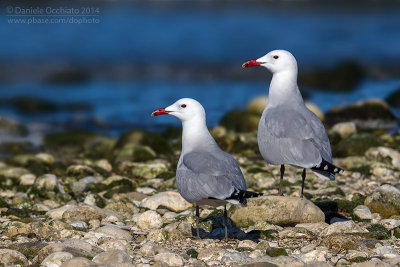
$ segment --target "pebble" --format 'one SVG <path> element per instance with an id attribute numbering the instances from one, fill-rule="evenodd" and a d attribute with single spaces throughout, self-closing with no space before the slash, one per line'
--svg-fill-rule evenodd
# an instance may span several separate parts
<path id="1" fill-rule="evenodd" d="M 132 234 L 127 231 L 123 230 L 120 228 L 116 226 L 112 225 L 105 225 L 107 226 L 103 226 L 97 229 L 96 232 L 102 233 L 115 237 L 116 239 L 120 239 L 128 241 L 132 241 L 133 239 Z"/>
<path id="2" fill-rule="evenodd" d="M 373 219 L 373 216 L 370 210 L 367 206 L 363 205 L 358 205 L 353 211 L 354 214 L 360 219 L 365 220 L 369 220 Z"/>
<path id="3" fill-rule="evenodd" d="M 154 261 L 157 262 L 161 262 L 166 264 L 169 266 L 182 266 L 184 265 L 184 261 L 182 257 L 174 253 L 170 253 L 166 252 L 168 253 L 160 253 L 154 256 Z"/>
<path id="4" fill-rule="evenodd" d="M 54 252 L 46 257 L 41 264 L 42 266 L 46 267 L 50 267 L 59 266 L 63 264 L 65 262 L 73 258 L 74 257 L 71 253 L 67 252 Z"/>
<path id="5" fill-rule="evenodd" d="M 138 226 L 142 229 L 157 229 L 161 228 L 162 224 L 163 224 L 161 216 L 156 212 L 151 210 L 150 210 L 143 213 L 138 217 L 137 222 Z"/>
<path id="6" fill-rule="evenodd" d="M 171 210 L 171 211 L 178 212 L 185 210 L 191 207 L 192 206 L 190 203 L 183 199 L 181 195 L 177 192 L 162 192 L 148 198 L 146 198 L 142 201 L 141 206 L 148 209 L 155 210 L 160 206 L 166 207 L 167 208 Z"/>
<path id="7" fill-rule="evenodd" d="M 127 263 L 132 263 L 132 261 L 128 254 L 124 251 L 120 250 L 110 250 L 101 253 L 95 256 L 92 260 L 94 262 L 100 264 L 108 264 Z"/>

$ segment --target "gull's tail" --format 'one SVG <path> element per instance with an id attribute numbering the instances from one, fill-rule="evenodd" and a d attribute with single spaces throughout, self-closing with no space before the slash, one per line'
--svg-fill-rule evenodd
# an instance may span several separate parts
<path id="1" fill-rule="evenodd" d="M 234 204 L 238 204 L 240 203 L 243 206 L 247 206 L 247 198 L 251 198 L 258 197 L 263 195 L 262 193 L 254 192 L 250 191 L 242 190 L 235 188 L 235 189 L 231 195 L 231 196 L 226 199 L 227 201 L 232 203 Z M 236 202 L 240 202 L 238 203 Z"/>
<path id="2" fill-rule="evenodd" d="M 344 170 L 323 159 L 322 160 L 320 164 L 316 166 L 311 168 L 311 169 L 318 177 L 323 178 L 327 178 L 331 180 L 335 180 L 335 174 L 340 173 L 341 175 L 344 171 Z"/>

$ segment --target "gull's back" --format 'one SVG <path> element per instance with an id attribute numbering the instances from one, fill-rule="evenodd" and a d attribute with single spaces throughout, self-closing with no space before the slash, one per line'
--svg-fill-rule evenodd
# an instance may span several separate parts
<path id="1" fill-rule="evenodd" d="M 182 154 L 178 163 L 176 179 L 177 186 L 180 193 L 187 201 L 192 203 L 211 198 L 223 200 L 229 198 L 236 188 L 242 190 L 246 190 L 246 185 L 243 175 L 237 162 L 233 156 L 215 147 L 212 151 L 208 150 L 200 149 L 192 151 L 188 153 Z"/>
<path id="2" fill-rule="evenodd" d="M 306 168 L 314 167 L 320 163 L 322 158 L 329 162 L 332 162 L 332 157 L 330 143 L 325 129 L 319 118 L 302 103 L 296 105 L 289 105 L 267 106 L 263 113 L 259 123 L 258 134 L 258 140 L 260 151 L 263 157 L 268 163 L 276 165 L 283 164 L 290 164 Z"/>

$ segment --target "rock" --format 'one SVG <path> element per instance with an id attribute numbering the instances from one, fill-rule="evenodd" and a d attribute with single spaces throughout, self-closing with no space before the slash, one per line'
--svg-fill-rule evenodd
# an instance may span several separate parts
<path id="1" fill-rule="evenodd" d="M 80 230 L 84 230 L 88 229 L 88 226 L 86 222 L 80 221 L 74 221 L 67 223 L 72 226 L 74 228 Z"/>
<path id="2" fill-rule="evenodd" d="M 115 162 L 131 161 L 138 162 L 143 162 L 155 159 L 156 155 L 156 153 L 153 149 L 148 146 L 145 146 L 136 144 L 132 144 L 130 145 L 126 145 L 122 148 L 117 151 L 116 154 L 115 158 Z"/>
<path id="3" fill-rule="evenodd" d="M 380 256 L 392 258 L 392 257 L 396 257 L 396 251 L 394 247 L 387 245 L 389 246 L 381 246 L 376 248 L 375 250 L 376 254 Z"/>
<path id="4" fill-rule="evenodd" d="M 386 228 L 386 229 L 390 230 L 400 226 L 400 220 L 392 219 L 384 219 L 380 221 L 379 220 L 379 224 L 380 224 Z"/>
<path id="5" fill-rule="evenodd" d="M 316 249 L 307 253 L 300 255 L 301 260 L 305 262 L 306 263 L 311 263 L 317 261 L 324 262 L 326 261 L 326 257 L 328 252 L 327 248 L 321 247 L 317 247 Z"/>
<path id="6" fill-rule="evenodd" d="M 261 97 L 257 97 L 251 100 L 248 104 L 246 110 L 251 113 L 261 116 L 268 102 L 268 97 L 262 96 Z"/>
<path id="7" fill-rule="evenodd" d="M 76 178 L 79 179 L 89 176 L 93 176 L 97 175 L 97 172 L 90 167 L 86 165 L 72 165 L 68 167 L 66 171 L 68 175 Z"/>
<path id="8" fill-rule="evenodd" d="M 166 264 L 169 266 L 183 266 L 184 264 L 183 258 L 180 256 L 174 253 L 162 253 L 155 255 L 154 260 L 156 262 L 161 262 Z"/>
<path id="9" fill-rule="evenodd" d="M 400 190 L 390 185 L 382 185 L 373 191 L 373 193 L 365 199 L 365 205 L 368 206 L 372 213 L 378 213 L 384 218 L 389 218 L 394 215 L 399 215 L 400 209 Z"/>
<path id="10" fill-rule="evenodd" d="M 112 170 L 112 166 L 108 160 L 106 159 L 100 159 L 95 162 L 95 166 L 107 172 L 111 172 Z"/>
<path id="11" fill-rule="evenodd" d="M 33 234 L 39 237 L 39 238 L 46 239 L 59 238 L 60 234 L 55 228 L 47 224 L 40 221 L 36 221 L 38 222 L 33 222 L 28 224 L 24 224 L 19 226 L 13 227 L 4 232 L 5 235 L 9 237 L 13 237 L 19 235 L 26 235 Z"/>
<path id="12" fill-rule="evenodd" d="M 178 192 L 174 192 L 171 191 L 167 192 L 162 192 L 145 199 L 142 201 L 141 206 L 148 209 L 155 210 L 160 206 L 165 207 L 173 211 L 178 212 L 185 210 L 191 207 L 192 205 L 184 199 L 182 197 Z"/>
<path id="13" fill-rule="evenodd" d="M 51 198 L 55 196 L 55 192 L 59 192 L 63 194 L 65 194 L 65 192 L 63 188 L 60 184 L 56 176 L 52 174 L 46 174 L 42 176 L 41 176 L 36 179 L 34 184 L 33 187 L 36 192 L 41 196 Z"/>
<path id="14" fill-rule="evenodd" d="M 104 252 L 103 252 L 95 256 L 92 261 L 99 264 L 108 264 L 127 263 L 132 263 L 132 261 L 128 254 L 126 252 L 119 250 L 112 250 Z"/>
<path id="15" fill-rule="evenodd" d="M 280 256 L 278 257 L 274 257 L 270 258 L 269 257 L 267 262 L 270 264 L 274 264 L 280 267 L 284 267 L 288 266 L 293 267 L 304 267 L 305 264 L 299 259 L 287 256 Z M 271 266 L 272 267 L 271 265 L 267 265 L 267 266 Z"/>
<path id="16" fill-rule="evenodd" d="M 162 224 L 163 224 L 161 216 L 156 212 L 150 210 L 145 212 L 140 215 L 137 222 L 138 226 L 142 229 L 157 229 L 161 228 Z"/>
<path id="17" fill-rule="evenodd" d="M 131 164 L 132 170 L 132 174 L 137 177 L 148 179 L 155 178 L 159 175 L 163 173 L 168 171 L 167 166 L 163 163 L 159 162 L 157 163 L 133 163 Z"/>
<path id="18" fill-rule="evenodd" d="M 394 107 L 400 107 L 400 88 L 398 88 L 398 89 L 390 93 L 385 99 L 386 102 L 390 105 Z"/>
<path id="19" fill-rule="evenodd" d="M 370 210 L 367 206 L 363 205 L 358 205 L 353 211 L 354 215 L 359 219 L 364 220 L 372 220 L 373 218 L 373 216 Z"/>
<path id="20" fill-rule="evenodd" d="M 20 184 L 23 186 L 30 186 L 34 184 L 36 177 L 34 174 L 28 173 L 29 174 L 25 174 L 20 177 Z"/>
<path id="21" fill-rule="evenodd" d="M 119 240 L 113 238 L 101 237 L 99 241 L 99 247 L 105 251 L 115 250 L 116 249 L 121 250 L 126 252 L 130 252 L 132 249 L 132 248 L 128 241 L 120 239 L 117 239 Z"/>
<path id="22" fill-rule="evenodd" d="M 332 125 L 339 122 L 350 121 L 354 121 L 358 128 L 362 128 L 366 129 L 371 128 L 386 128 L 390 125 L 391 126 L 390 122 L 394 121 L 395 117 L 388 106 L 384 101 L 373 99 L 365 101 L 357 102 L 351 105 L 344 107 L 337 108 L 333 108 L 325 114 L 325 121 L 328 125 Z"/>
<path id="23" fill-rule="evenodd" d="M 122 239 L 128 241 L 132 241 L 133 239 L 132 235 L 128 232 L 116 226 L 110 225 L 106 225 L 106 226 L 101 227 L 95 231 L 98 232 L 113 236 L 117 239 Z"/>
<path id="24" fill-rule="evenodd" d="M 352 61 L 342 61 L 335 66 L 325 69 L 317 69 L 313 71 L 302 74 L 299 78 L 300 83 L 319 90 L 331 90 L 336 92 L 339 91 L 345 92 L 354 90 L 363 79 L 365 75 L 363 70 L 361 66 L 356 63 Z"/>
<path id="25" fill-rule="evenodd" d="M 23 175 L 31 173 L 27 170 L 28 169 L 17 167 L 13 167 L 5 166 L 1 167 L 0 165 L 0 176 L 2 176 L 6 178 L 9 178 L 17 180 L 18 179 Z"/>
<path id="26" fill-rule="evenodd" d="M 180 221 L 169 224 L 163 228 L 163 234 L 165 239 L 172 240 L 177 240 L 186 238 L 190 236 L 192 236 L 192 228 L 191 224 L 188 223 L 183 221 L 179 222 Z"/>
<path id="27" fill-rule="evenodd" d="M 272 257 L 287 256 L 288 256 L 288 255 L 285 249 L 283 248 L 272 247 L 268 247 L 266 250 L 266 254 Z"/>
<path id="28" fill-rule="evenodd" d="M 41 264 L 41 266 L 50 267 L 63 265 L 62 264 L 65 262 L 73 258 L 73 256 L 71 253 L 67 252 L 54 252 L 46 257 Z"/>
<path id="29" fill-rule="evenodd" d="M 251 260 L 250 258 L 243 253 L 233 250 L 229 249 L 223 254 L 222 253 L 221 262 L 222 263 L 226 265 L 235 264 L 239 264 L 247 262 Z"/>
<path id="30" fill-rule="evenodd" d="M 225 251 L 224 249 L 217 247 L 213 247 L 215 248 L 207 248 L 199 250 L 198 259 L 207 262 L 205 263 L 209 263 L 212 261 L 217 260 L 221 258 Z"/>
<path id="31" fill-rule="evenodd" d="M 62 216 L 65 211 L 71 209 L 73 209 L 77 206 L 73 205 L 64 205 L 66 206 L 62 206 L 62 207 L 50 210 L 46 213 L 47 216 L 53 219 L 62 219 Z"/>
<path id="32" fill-rule="evenodd" d="M 328 248 L 332 251 L 338 253 L 346 252 L 350 250 L 358 250 L 363 247 L 363 245 L 359 240 L 359 239 L 351 235 L 343 234 L 332 234 L 323 238 L 319 245 L 319 246 L 323 246 Z"/>
<path id="33" fill-rule="evenodd" d="M 400 152 L 397 151 L 393 149 L 386 147 L 373 147 L 375 148 L 371 148 L 366 151 L 365 155 L 368 160 L 381 162 L 386 163 L 392 166 L 400 166 Z"/>
<path id="34" fill-rule="evenodd" d="M 331 130 L 333 133 L 337 133 L 341 138 L 346 138 L 356 133 L 357 132 L 356 125 L 354 122 L 340 122 L 342 123 L 337 123 L 333 126 Z"/>
<path id="35" fill-rule="evenodd" d="M 366 151 L 372 147 L 378 147 L 382 145 L 382 141 L 376 136 L 372 134 L 368 133 L 359 133 L 361 134 L 356 134 L 342 140 L 337 143 L 333 152 L 333 156 L 336 157 L 362 156 L 364 155 Z"/>
<path id="36" fill-rule="evenodd" d="M 171 252 L 166 249 L 160 246 L 154 242 L 152 241 L 147 241 L 141 246 L 140 250 L 140 254 L 144 256 L 153 256 L 160 253 L 166 253 Z"/>
<path id="37" fill-rule="evenodd" d="M 93 219 L 97 219 L 100 220 L 106 217 L 107 216 L 106 212 L 99 208 L 95 206 L 83 205 L 79 206 L 71 206 L 62 213 L 62 219 L 66 221 L 66 222 L 77 221 L 81 221 L 88 222 Z"/>
<path id="38" fill-rule="evenodd" d="M 229 130 L 237 132 L 249 132 L 256 131 L 258 128 L 258 124 L 260 117 L 259 115 L 251 113 L 251 112 L 240 110 L 234 110 L 226 113 L 221 119 L 219 123 L 222 126 Z"/>
<path id="39" fill-rule="evenodd" d="M 263 197 L 253 198 L 248 200 L 248 207 L 234 207 L 230 209 L 231 218 L 238 227 L 247 227 L 255 224 L 258 222 L 268 222 L 279 225 L 286 226 L 295 225 L 299 223 L 310 223 L 323 222 L 326 220 L 323 212 L 309 200 L 292 197 L 274 196 L 261 196 Z"/>
<path id="40" fill-rule="evenodd" d="M 330 225 L 322 231 L 320 235 L 323 236 L 339 233 L 358 233 L 367 232 L 367 231 L 362 229 L 361 227 L 354 223 L 354 221 L 350 220 L 348 221 L 344 221 L 336 222 Z"/>
<path id="41" fill-rule="evenodd" d="M 93 262 L 83 257 L 78 257 L 74 258 L 64 262 L 61 266 L 62 267 L 84 267 L 88 266 L 93 265 Z"/>
<path id="42" fill-rule="evenodd" d="M 0 249 L 0 263 L 4 264 L 5 266 L 16 265 L 22 266 L 26 266 L 28 265 L 28 261 L 26 257 L 21 253 L 15 250 L 5 249 Z"/>
<path id="43" fill-rule="evenodd" d="M 172 148 L 170 142 L 160 135 L 155 133 L 144 131 L 135 130 L 125 133 L 120 137 L 115 146 L 115 151 L 121 149 L 126 146 L 139 145 L 147 146 L 153 149 L 156 153 L 165 154 L 172 154 Z"/>
<path id="44" fill-rule="evenodd" d="M 102 249 L 98 247 L 94 244 L 89 243 L 89 242 L 90 241 L 81 239 L 73 238 L 68 238 L 70 239 L 65 239 L 63 243 L 61 243 L 65 246 L 78 248 L 82 250 L 88 255 L 90 255 L 90 257 L 92 257 L 97 254 L 103 251 L 102 250 Z"/>
<path id="45" fill-rule="evenodd" d="M 95 256 L 91 253 L 78 246 L 75 246 L 67 244 L 58 243 L 54 243 L 49 245 L 48 245 L 43 248 L 38 252 L 37 257 L 38 262 L 42 262 L 47 256 L 55 252 L 67 252 L 71 253 L 74 257 L 91 257 Z"/>
<path id="46" fill-rule="evenodd" d="M 310 231 L 315 234 L 319 235 L 323 230 L 329 226 L 329 224 L 322 222 L 318 223 L 304 223 L 298 224 L 294 227 L 304 228 Z"/>
<path id="47" fill-rule="evenodd" d="M 119 201 L 117 202 L 112 202 L 107 204 L 104 208 L 105 209 L 113 211 L 127 218 L 131 218 L 133 215 L 133 214 L 138 212 L 139 210 L 137 206 L 132 203 L 126 202 L 128 203 L 124 203 Z"/>
<path id="48" fill-rule="evenodd" d="M 53 165 L 54 163 L 54 158 L 51 154 L 45 153 L 39 153 L 34 156 L 39 159 L 44 163 L 48 165 Z"/>
<path id="49" fill-rule="evenodd" d="M 85 145 L 96 138 L 96 136 L 94 133 L 83 131 L 71 131 L 65 132 L 52 133 L 45 136 L 44 141 L 44 146 L 45 150 L 51 152 L 51 154 L 55 154 L 70 157 L 78 154 L 84 152 Z"/>
<path id="50" fill-rule="evenodd" d="M 379 259 L 375 258 L 372 258 L 371 260 L 360 263 L 353 265 L 355 267 L 389 267 L 389 266 Z"/>

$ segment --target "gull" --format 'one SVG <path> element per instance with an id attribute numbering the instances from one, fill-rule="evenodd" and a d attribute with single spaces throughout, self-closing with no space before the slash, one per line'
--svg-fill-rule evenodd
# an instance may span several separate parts
<path id="1" fill-rule="evenodd" d="M 224 206 L 225 241 L 228 237 L 227 226 L 227 214 L 226 203 L 239 204 L 246 206 L 247 202 L 247 198 L 260 196 L 262 194 L 246 191 L 246 184 L 243 175 L 237 162 L 233 156 L 221 150 L 209 132 L 206 123 L 206 114 L 202 105 L 196 100 L 189 98 L 183 98 L 168 107 L 155 110 L 151 116 L 157 116 L 166 114 L 174 116 L 182 122 L 182 151 L 178 162 L 176 174 L 176 184 L 179 192 L 185 200 L 196 205 L 197 238 L 200 238 L 199 233 L 199 205 Z"/>
<path id="2" fill-rule="evenodd" d="M 274 50 L 262 57 L 245 62 L 241 67 L 246 68 L 256 66 L 261 66 L 267 68 L 273 75 L 270 85 L 269 92 L 269 99 L 259 122 L 258 131 L 258 145 L 262 156 L 267 163 L 274 165 L 281 165 L 280 172 L 280 178 L 279 195 L 282 195 L 282 185 L 285 168 L 284 164 L 288 164 L 298 167 L 303 168 L 302 177 L 302 181 L 301 198 L 303 198 L 304 184 L 306 176 L 306 169 L 311 169 L 319 178 L 327 178 L 331 180 L 335 180 L 335 174 L 344 172 L 342 169 L 332 164 L 332 154 L 329 139 L 325 129 L 319 118 L 312 112 L 305 105 L 297 84 L 298 69 L 296 60 L 290 52 L 283 50 Z"/>

